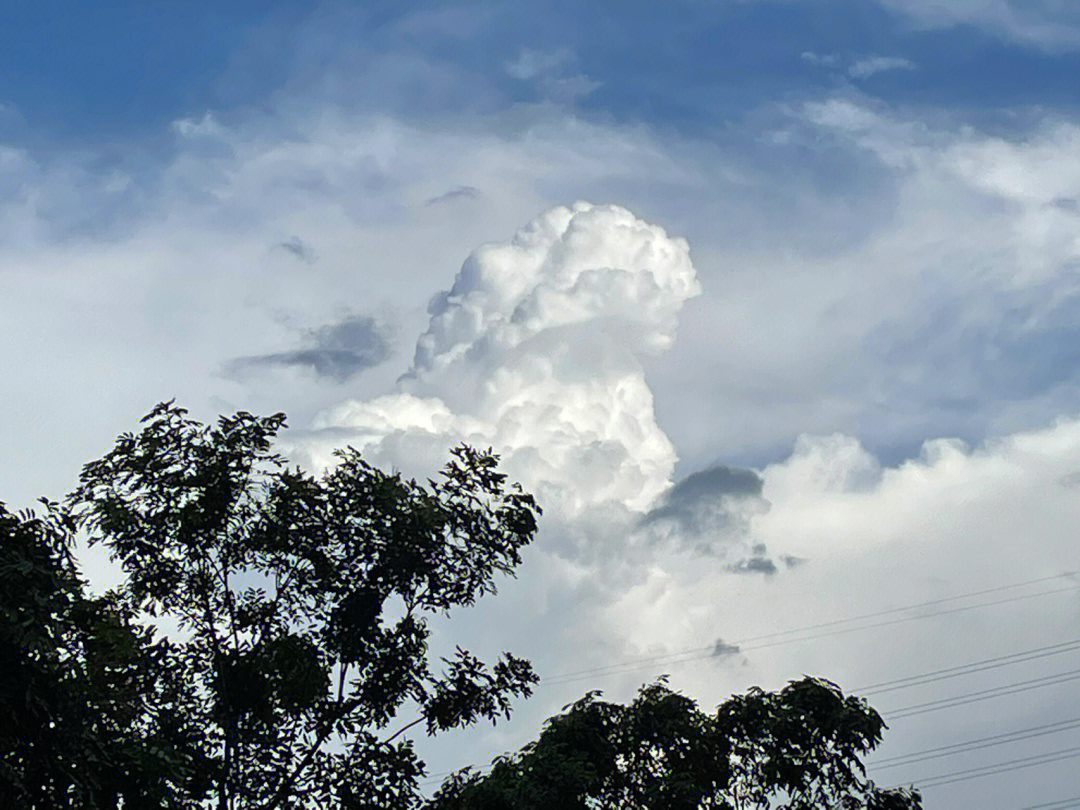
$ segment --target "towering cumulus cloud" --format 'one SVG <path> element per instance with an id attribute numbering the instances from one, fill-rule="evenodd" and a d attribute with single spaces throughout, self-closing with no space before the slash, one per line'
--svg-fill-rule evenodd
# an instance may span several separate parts
<path id="1" fill-rule="evenodd" d="M 423 474 L 439 463 L 449 446 L 459 441 L 496 448 L 508 472 L 537 493 L 548 512 L 568 517 L 607 503 L 645 511 L 669 485 L 676 457 L 671 443 L 655 421 L 652 396 L 637 357 L 664 350 L 672 343 L 679 309 L 700 290 L 686 242 L 616 206 L 576 205 L 549 210 L 507 241 L 482 245 L 467 258 L 450 289 L 432 299 L 428 329 L 418 338 L 413 365 L 399 381 L 397 392 L 373 400 L 344 402 L 319 416 L 315 427 L 362 449 L 374 462 L 394 465 L 408 473 Z M 316 464 L 326 463 L 317 442 L 306 447 Z"/>

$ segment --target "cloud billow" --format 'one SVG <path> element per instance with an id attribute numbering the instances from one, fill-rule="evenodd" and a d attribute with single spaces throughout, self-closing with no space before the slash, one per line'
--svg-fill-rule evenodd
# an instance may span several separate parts
<path id="1" fill-rule="evenodd" d="M 669 485 L 675 461 L 674 449 L 655 421 L 652 398 L 637 356 L 664 350 L 671 344 L 679 310 L 699 289 L 686 242 L 616 206 L 577 205 L 552 209 L 519 231 L 511 241 L 484 244 L 467 258 L 450 289 L 431 301 L 429 326 L 418 339 L 413 363 L 394 393 L 372 400 L 341 403 L 319 417 L 317 428 L 353 429 L 353 441 L 370 455 L 422 470 L 436 463 L 450 444 L 460 441 L 492 446 L 503 454 L 506 470 L 541 495 L 549 513 L 569 516 L 609 502 L 630 510 L 646 510 Z"/>

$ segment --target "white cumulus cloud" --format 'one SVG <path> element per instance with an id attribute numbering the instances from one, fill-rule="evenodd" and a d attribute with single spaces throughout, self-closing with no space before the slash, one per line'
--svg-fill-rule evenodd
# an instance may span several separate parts
<path id="1" fill-rule="evenodd" d="M 482 245 L 467 258 L 450 289 L 432 299 L 429 325 L 418 340 L 413 364 L 393 394 L 368 401 L 350 401 L 326 410 L 315 423 L 333 442 L 347 434 L 373 457 L 423 472 L 439 462 L 449 444 L 461 441 L 494 446 L 509 472 L 540 494 L 547 507 L 564 516 L 610 501 L 638 511 L 646 509 L 669 484 L 675 461 L 675 450 L 656 422 L 651 394 L 637 356 L 664 350 L 672 341 L 679 309 L 700 290 L 686 242 L 616 206 L 576 205 L 549 210 L 507 241 Z M 317 464 L 328 461 L 317 438 L 306 450 Z"/>

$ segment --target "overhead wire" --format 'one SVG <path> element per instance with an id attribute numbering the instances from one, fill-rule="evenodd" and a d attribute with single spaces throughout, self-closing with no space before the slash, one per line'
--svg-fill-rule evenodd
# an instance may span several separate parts
<path id="1" fill-rule="evenodd" d="M 929 712 L 942 710 L 998 697 L 1015 694 L 1068 682 L 1080 679 L 1080 668 L 1037 678 L 941 699 L 915 704 L 883 713 L 891 719 L 901 719 Z"/>
<path id="2" fill-rule="evenodd" d="M 983 737 L 952 744 L 896 756 L 874 759 L 868 766 L 868 770 L 882 770 L 955 755 L 1011 743 L 1069 731 L 1080 727 L 1080 717 Z"/>
<path id="3" fill-rule="evenodd" d="M 903 606 L 847 618 L 829 621 L 740 639 L 729 643 L 743 651 L 756 650 L 827 637 L 938 617 L 1046 596 L 1080 590 L 1077 585 L 1040 591 L 1002 599 L 986 601 L 921 615 L 900 617 L 884 621 L 850 627 L 841 626 L 896 613 L 934 606 L 1074 576 L 1076 572 L 1066 572 L 1061 574 Z M 715 657 L 715 644 L 586 669 L 561 673 L 541 680 L 540 685 L 549 686 L 610 675 L 627 673 L 649 669 L 658 664 L 673 665 Z M 828 630 L 820 633 L 809 633 L 817 630 Z"/>
<path id="4" fill-rule="evenodd" d="M 984 766 L 975 767 L 915 780 L 908 780 L 903 784 L 914 784 L 921 788 L 939 787 L 986 776 L 990 776 L 1036 766 L 1064 761 L 1080 756 L 1080 745 L 1057 751 L 1009 760 Z"/>
<path id="5" fill-rule="evenodd" d="M 1080 638 L 1069 641 L 946 668 L 916 675 L 889 680 L 849 690 L 860 695 L 875 695 L 980 672 L 1004 667 L 1080 650 Z"/>
<path id="6" fill-rule="evenodd" d="M 1075 579 L 1077 571 L 1063 573 L 854 616 L 746 638 L 730 643 L 744 650 L 765 648 L 937 617 L 1062 593 L 1079 591 L 1077 584 L 917 615 L 852 627 L 842 626 L 903 612 L 936 606 L 1062 579 Z M 865 694 L 878 694 L 1070 652 L 1080 648 L 1080 639 L 882 682 L 855 691 Z M 905 707 L 887 714 L 892 719 L 899 719 L 1080 679 L 1080 669 Z M 650 668 L 657 664 L 678 664 L 714 657 L 716 647 L 712 645 L 564 673 L 541 680 L 540 685 L 547 686 L 573 682 L 591 677 L 627 673 Z M 905 760 L 896 765 L 907 764 L 947 756 L 946 749 L 959 753 L 1063 731 L 1080 725 L 1079 719 L 1025 729 L 878 761 L 879 766 L 892 760 Z M 1007 766 L 1028 767 L 1044 763 L 1037 756 L 938 776 L 921 782 L 922 787 L 952 783 L 936 781 L 988 768 Z M 1055 762 L 1075 756 L 1080 752 L 1080 747 L 1039 757 L 1069 754 L 1045 762 Z M 429 785 L 461 769 L 431 774 L 420 785 Z M 493 767 L 486 764 L 478 769 L 481 774 Z M 1044 810 L 1042 805 L 1023 810 Z M 969 775 L 952 781 L 975 778 Z"/>
<path id="7" fill-rule="evenodd" d="M 1052 764 L 1080 756 L 1080 745 L 1056 751 L 1014 759 L 982 766 L 977 766 L 920 779 L 906 780 L 900 784 L 912 784 L 922 788 L 941 787 L 964 781 L 1005 773 L 1045 764 Z M 447 771 L 433 775 L 419 784 L 429 785 L 456 771 Z M 1023 808 L 1023 810 L 1047 810 L 1059 807 L 1055 802 Z M 1039 734 L 1032 734 L 1025 736 L 1018 736 L 1002 742 L 1012 742 L 1043 735 Z M 934 758 L 929 756 L 896 764 L 903 765 Z M 492 765 L 486 765 L 477 769 L 481 774 L 491 769 Z M 977 746 L 953 753 L 960 753 L 989 746 Z M 1073 720 L 1070 729 L 1080 725 L 1080 720 Z M 1080 796 L 1075 799 L 1060 800 L 1065 802 L 1080 801 Z M 879 770 L 884 768 L 872 767 L 868 770 Z M 1046 731 L 1041 734 L 1053 733 L 1053 731 Z"/>
<path id="8" fill-rule="evenodd" d="M 1080 717 L 1019 730 L 884 759 L 871 764 L 871 768 L 883 770 L 889 768 L 966 752 L 1065 731 L 1080 727 Z M 1003 696 L 1016 694 L 1080 679 L 1080 669 L 1046 676 L 913 705 L 884 714 L 892 720 L 924 714 Z M 456 771 L 448 771 L 440 774 L 434 774 L 420 784 L 429 784 Z M 1037 652 L 1055 647 L 1070 645 L 1063 652 L 1071 651 L 1077 642 L 1061 644 L 1026 652 Z M 952 673 L 956 668 L 949 668 L 940 672 Z M 1015 656 L 1003 656 L 989 661 L 995 661 Z M 479 769 L 481 773 L 492 766 L 488 765 Z M 921 679 L 916 686 L 930 681 Z"/>
<path id="9" fill-rule="evenodd" d="M 1068 808 L 1080 807 L 1080 796 L 1077 796 L 1034 805 L 1028 805 L 1018 810 L 1065 810 Z"/>

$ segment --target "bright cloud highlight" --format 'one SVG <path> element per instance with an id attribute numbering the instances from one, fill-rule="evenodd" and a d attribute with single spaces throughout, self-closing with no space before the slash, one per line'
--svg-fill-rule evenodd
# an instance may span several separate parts
<path id="1" fill-rule="evenodd" d="M 430 469 L 456 440 L 492 445 L 503 455 L 507 470 L 541 495 L 546 507 L 567 516 L 609 500 L 635 510 L 645 510 L 669 484 L 675 461 L 674 448 L 656 423 L 651 394 L 637 357 L 665 349 L 672 341 L 679 308 L 700 291 L 686 242 L 616 206 L 577 205 L 552 209 L 505 242 L 484 244 L 468 257 L 451 288 L 431 301 L 429 326 L 419 338 L 412 367 L 399 383 L 400 392 L 365 402 L 346 402 L 318 416 L 315 427 L 354 437 L 373 458 L 401 464 L 400 450 L 407 449 L 408 469 Z"/>

